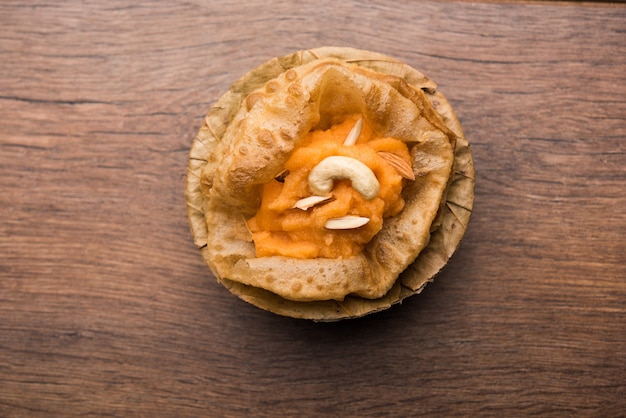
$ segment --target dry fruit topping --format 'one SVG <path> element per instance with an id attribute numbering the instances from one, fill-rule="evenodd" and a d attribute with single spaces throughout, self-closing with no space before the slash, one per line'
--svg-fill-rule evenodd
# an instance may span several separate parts
<path id="1" fill-rule="evenodd" d="M 326 130 L 312 130 L 287 161 L 283 171 L 273 180 L 263 186 L 261 205 L 255 216 L 248 221 L 257 257 L 274 256 L 278 255 L 296 258 L 344 258 L 358 254 L 382 227 L 384 218 L 396 215 L 405 207 L 401 193 L 404 179 L 414 179 L 409 151 L 405 143 L 397 139 L 377 137 L 368 124 L 358 115 L 353 115 Z"/>

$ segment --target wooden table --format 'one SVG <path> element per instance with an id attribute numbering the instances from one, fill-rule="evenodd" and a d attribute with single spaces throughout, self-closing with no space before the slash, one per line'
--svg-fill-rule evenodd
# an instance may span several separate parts
<path id="1" fill-rule="evenodd" d="M 61 2 L 8 0 L 0 9 L 0 416 L 210 416 L 292 417 L 297 416 L 625 416 L 626 406 L 626 4 L 562 3 L 355 1 L 290 2 L 286 1 Z M 343 45 L 383 52 L 409 63 L 434 79 L 455 108 L 472 145 L 476 170 L 476 203 L 467 234 L 450 263 L 422 293 L 386 311 L 356 320 L 324 324 L 278 317 L 240 301 L 214 280 L 193 244 L 186 217 L 184 191 L 188 150 L 207 110 L 238 76 L 272 57 L 322 45 Z"/>

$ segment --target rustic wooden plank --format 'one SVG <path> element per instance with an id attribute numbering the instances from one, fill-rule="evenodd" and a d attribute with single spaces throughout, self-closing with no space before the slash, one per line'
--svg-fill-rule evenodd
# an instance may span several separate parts
<path id="1" fill-rule="evenodd" d="M 620 416 L 626 408 L 626 89 L 626 6 L 606 3 L 334 2 L 105 2 L 4 2 L 0 6 L 0 331 L 0 416 L 114 415 L 119 416 L 358 416 L 465 415 Z M 236 78 L 268 58 L 330 43 L 385 52 L 415 66 L 437 81 L 456 109 L 472 144 L 477 172 L 476 207 L 464 242 L 452 261 L 425 292 L 384 313 L 338 324 L 316 324 L 277 317 L 240 302 L 214 281 L 194 247 L 187 225 L 183 190 L 188 149 L 206 111 Z"/>

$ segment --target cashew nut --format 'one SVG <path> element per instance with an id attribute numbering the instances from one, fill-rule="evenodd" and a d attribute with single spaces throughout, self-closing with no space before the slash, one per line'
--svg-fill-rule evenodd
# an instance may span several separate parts
<path id="1" fill-rule="evenodd" d="M 337 179 L 347 179 L 351 180 L 353 188 L 363 195 L 366 200 L 373 200 L 379 193 L 380 185 L 376 177 L 370 168 L 360 161 L 354 158 L 342 156 L 329 156 L 316 165 L 311 171 L 308 178 L 308 183 L 310 188 L 315 194 L 322 195 L 329 193 L 333 186 L 333 181 Z"/>

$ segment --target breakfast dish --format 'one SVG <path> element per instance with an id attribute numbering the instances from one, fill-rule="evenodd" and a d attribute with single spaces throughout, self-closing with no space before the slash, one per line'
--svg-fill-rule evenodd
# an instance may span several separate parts
<path id="1" fill-rule="evenodd" d="M 325 321 L 357 317 L 386 308 L 420 291 L 445 264 L 461 240 L 473 207 L 474 173 L 470 148 L 452 108 L 431 80 L 407 65 L 382 54 L 342 47 L 326 47 L 293 53 L 269 61 L 244 75 L 217 101 L 204 120 L 190 151 L 186 195 L 189 219 L 195 242 L 217 280 L 245 301 L 281 315 Z"/>

